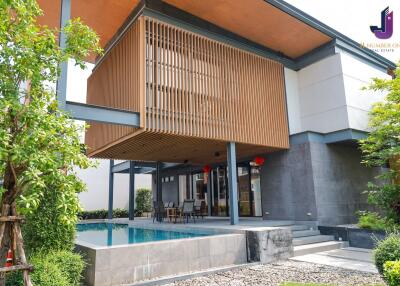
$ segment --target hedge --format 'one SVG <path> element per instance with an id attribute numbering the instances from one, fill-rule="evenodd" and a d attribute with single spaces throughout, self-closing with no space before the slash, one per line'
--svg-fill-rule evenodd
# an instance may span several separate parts
<path id="1" fill-rule="evenodd" d="M 80 220 L 93 219 L 104 219 L 108 218 L 108 210 L 102 209 L 101 210 L 85 211 L 78 213 L 78 217 Z M 113 217 L 116 218 L 124 218 L 128 217 L 128 211 L 124 209 L 114 209 L 113 212 Z"/>

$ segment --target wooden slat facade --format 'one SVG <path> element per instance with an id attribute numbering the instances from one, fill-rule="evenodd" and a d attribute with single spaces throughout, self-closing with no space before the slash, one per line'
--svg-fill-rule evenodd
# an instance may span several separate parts
<path id="1" fill-rule="evenodd" d="M 143 19 L 139 19 L 136 23 L 134 23 L 121 40 L 110 52 L 101 64 L 97 66 L 88 80 L 87 91 L 87 103 L 121 109 L 143 113 L 144 109 L 143 103 L 141 103 L 141 97 L 144 93 L 144 74 L 140 72 L 140 66 L 144 67 L 145 58 L 143 49 L 140 49 L 140 45 L 145 43 L 140 39 L 143 39 L 144 32 Z M 87 132 L 85 138 L 86 143 L 92 151 L 109 144 L 137 130 L 138 129 L 119 125 L 113 125 L 90 122 L 90 127 Z"/>
<path id="2" fill-rule="evenodd" d="M 142 160 L 153 160 L 155 150 L 144 152 L 140 148 L 145 149 L 147 139 L 153 142 L 155 134 L 167 135 L 171 143 L 192 144 L 202 142 L 212 150 L 213 141 L 221 143 L 231 141 L 247 146 L 244 150 L 248 150 L 248 146 L 259 146 L 263 151 L 289 148 L 286 110 L 283 66 L 276 62 L 148 17 L 140 17 L 124 37 L 95 71 L 88 81 L 88 103 L 98 104 L 141 112 L 141 126 L 139 130 L 132 128 L 93 123 L 86 136 L 86 141 L 90 148 L 90 154 L 97 157 Z M 159 154 L 166 161 L 178 161 L 185 157 L 174 153 L 186 150 L 185 145 L 176 150 L 167 152 L 166 157 Z M 132 148 L 126 145 L 127 141 L 131 142 Z M 126 148 L 124 156 L 121 146 Z"/>

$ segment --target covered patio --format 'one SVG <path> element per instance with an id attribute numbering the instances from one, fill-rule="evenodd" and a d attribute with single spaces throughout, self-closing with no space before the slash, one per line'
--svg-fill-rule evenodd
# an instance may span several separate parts
<path id="1" fill-rule="evenodd" d="M 118 164 L 114 164 L 114 160 L 110 160 L 109 185 L 108 214 L 108 219 L 112 219 L 114 188 L 114 174 L 119 173 L 129 174 L 129 201 L 128 205 L 129 213 L 129 220 L 132 221 L 135 219 L 134 213 L 135 207 L 135 187 L 135 174 L 154 174 L 156 190 L 153 200 L 159 204 L 163 204 L 163 198 L 161 172 L 163 169 L 181 165 L 177 163 L 148 162 L 138 161 L 125 161 Z M 235 143 L 232 142 L 227 144 L 227 161 L 228 171 L 227 175 L 229 182 L 228 181 L 229 197 L 229 206 L 230 204 L 229 212 L 230 224 L 235 225 L 239 223 L 238 196 L 238 186 L 236 156 Z M 211 191 L 211 185 L 210 180 L 207 183 L 207 195 L 210 201 Z M 211 216 L 211 210 L 209 205 L 208 211 L 208 215 Z M 161 221 L 161 217 L 157 216 L 157 220 Z M 207 175 L 210 175 L 211 170 L 210 168 Z"/>

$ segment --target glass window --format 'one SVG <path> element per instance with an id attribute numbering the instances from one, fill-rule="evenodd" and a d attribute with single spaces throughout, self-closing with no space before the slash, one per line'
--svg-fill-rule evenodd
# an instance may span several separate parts
<path id="1" fill-rule="evenodd" d="M 249 168 L 250 167 L 247 166 L 243 167 L 238 167 L 238 189 L 239 211 L 239 215 L 242 216 L 250 216 L 252 215 L 251 204 L 251 194 L 250 190 L 249 173 Z"/>
<path id="2" fill-rule="evenodd" d="M 193 174 L 194 186 L 195 190 L 194 195 L 195 195 L 195 199 L 200 200 L 204 200 L 206 197 L 206 191 L 207 193 L 206 185 L 204 182 L 204 175 L 203 173 Z"/>
<path id="3" fill-rule="evenodd" d="M 228 206 L 227 182 L 226 177 L 226 168 L 217 168 L 212 171 L 212 198 L 213 202 L 212 207 L 212 215 L 217 216 L 228 216 L 229 211 Z"/>
<path id="4" fill-rule="evenodd" d="M 253 199 L 252 205 L 253 211 L 253 216 L 262 216 L 261 192 L 260 179 L 260 171 L 258 167 L 252 167 L 251 170 L 251 188 Z"/>

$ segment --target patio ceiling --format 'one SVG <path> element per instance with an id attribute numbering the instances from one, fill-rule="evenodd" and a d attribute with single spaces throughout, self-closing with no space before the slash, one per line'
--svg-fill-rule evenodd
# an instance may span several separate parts
<path id="1" fill-rule="evenodd" d="M 331 40 L 329 36 L 281 10 L 264 0 L 248 0 L 244 1 L 230 0 L 163 0 L 163 2 L 176 7 L 181 10 L 204 20 L 258 44 L 294 59 L 307 53 Z M 91 27 L 99 34 L 102 47 L 106 47 L 113 38 L 120 33 L 120 28 L 126 23 L 130 16 L 143 0 L 71 0 L 71 18 L 80 17 L 82 21 Z M 41 24 L 45 24 L 51 27 L 59 27 L 61 0 L 37 0 L 45 14 L 37 20 Z M 87 60 L 94 62 L 96 58 L 92 56 Z M 158 2 L 161 0 L 146 0 L 150 2 Z"/>
<path id="2" fill-rule="evenodd" d="M 223 141 L 200 138 L 185 136 L 180 136 L 140 130 L 127 136 L 112 145 L 112 149 L 107 146 L 94 150 L 89 150 L 89 156 L 97 158 L 111 158 L 123 160 L 152 161 L 156 161 L 176 163 L 188 163 L 194 165 L 200 165 L 227 162 L 227 143 Z M 283 149 L 248 144 L 236 143 L 236 152 L 238 160 L 251 158 L 257 155 L 277 151 Z"/>

